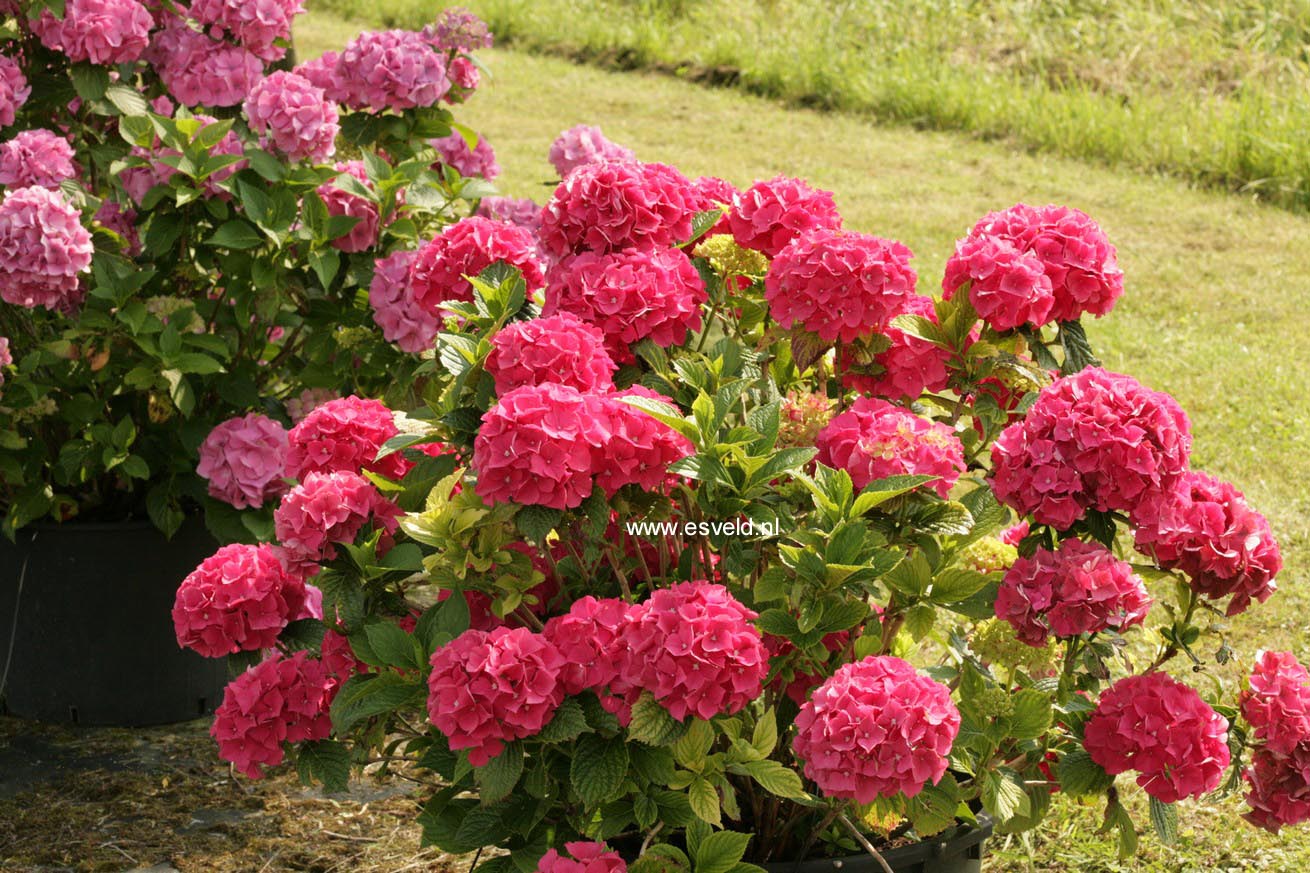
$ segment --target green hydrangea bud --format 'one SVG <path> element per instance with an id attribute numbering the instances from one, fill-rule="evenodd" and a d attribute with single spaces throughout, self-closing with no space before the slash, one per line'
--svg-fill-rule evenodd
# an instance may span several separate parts
<path id="1" fill-rule="evenodd" d="M 1033 647 L 1019 640 L 1013 628 L 1005 621 L 998 619 L 989 619 L 976 625 L 970 637 L 970 648 L 984 662 L 1012 669 L 1021 668 L 1033 675 L 1045 675 L 1055 669 L 1059 655 L 1057 647 L 1049 643 L 1041 647 Z"/>
<path id="2" fill-rule="evenodd" d="M 1010 568 L 1018 558 L 1017 548 L 994 537 L 985 537 L 969 545 L 959 554 L 960 562 L 965 568 L 984 573 L 1001 572 Z"/>
<path id="3" fill-rule="evenodd" d="M 373 333 L 369 328 L 361 327 L 342 327 L 335 328 L 334 338 L 338 346 L 344 349 L 350 349 L 369 340 Z"/>
<path id="4" fill-rule="evenodd" d="M 763 254 L 740 246 L 730 234 L 718 234 L 706 238 L 694 249 L 694 255 L 708 260 L 715 271 L 724 276 L 732 275 L 754 277 L 761 277 L 768 271 L 769 261 Z"/>
<path id="5" fill-rule="evenodd" d="M 989 686 L 970 701 L 976 711 L 981 717 L 989 719 L 1002 718 L 1010 715 L 1013 711 L 1013 700 L 1011 694 L 1004 688 L 997 686 Z"/>
<path id="6" fill-rule="evenodd" d="M 780 424 L 777 441 L 778 447 L 802 447 L 813 446 L 818 433 L 832 418 L 835 402 L 822 393 L 793 390 L 789 391 L 780 411 Z"/>

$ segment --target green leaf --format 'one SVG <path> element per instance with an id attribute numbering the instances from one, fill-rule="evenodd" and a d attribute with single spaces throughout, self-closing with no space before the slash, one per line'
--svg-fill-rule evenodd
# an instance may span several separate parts
<path id="1" fill-rule="evenodd" d="M 69 67 L 69 74 L 75 91 L 82 100 L 92 102 L 100 99 L 105 96 L 110 82 L 109 71 L 106 67 L 87 63 L 78 63 Z"/>
<path id="2" fill-rule="evenodd" d="M 634 862 L 628 864 L 628 873 L 691 873 L 691 863 L 682 851 L 669 844 L 657 844 L 652 846 Z"/>
<path id="3" fill-rule="evenodd" d="M 144 116 L 149 110 L 149 105 L 139 91 L 132 87 L 121 83 L 112 83 L 106 88 L 104 96 L 119 112 L 123 116 Z"/>
<path id="4" fill-rule="evenodd" d="M 1095 355 L 1081 323 L 1077 321 L 1059 323 L 1059 339 L 1065 354 L 1065 360 L 1061 370 L 1063 376 L 1078 372 L 1090 366 L 1099 366 L 1101 362 Z"/>
<path id="5" fill-rule="evenodd" d="M 313 250 L 309 254 L 309 263 L 323 288 L 330 288 L 333 280 L 340 269 L 341 259 L 339 252 L 334 249 L 329 248 Z"/>
<path id="6" fill-rule="evenodd" d="M 206 241 L 207 245 L 238 250 L 248 249 L 259 245 L 262 241 L 262 237 L 254 227 L 244 220 L 234 219 L 223 223 Z"/>
<path id="7" fill-rule="evenodd" d="M 1152 824 L 1159 839 L 1166 845 L 1172 845 L 1177 842 L 1178 834 L 1178 817 L 1176 805 L 1172 803 L 1165 803 L 1154 797 L 1150 797 L 1149 812 Z"/>
<path id="8" fill-rule="evenodd" d="M 713 744 L 715 733 L 713 728 L 708 721 L 696 718 L 688 725 L 687 732 L 672 745 L 672 751 L 679 765 L 698 772 L 704 768 L 709 750 Z"/>
<path id="9" fill-rule="evenodd" d="M 541 741 L 551 743 L 570 742 L 583 734 L 591 731 L 582 708 L 574 698 L 566 698 L 557 709 L 554 715 L 537 736 Z"/>
<path id="10" fill-rule="evenodd" d="M 626 745 L 621 738 L 605 739 L 593 733 L 581 737 L 577 742 L 570 770 L 571 783 L 587 808 L 594 809 L 617 797 L 621 790 L 628 771 L 629 757 Z"/>
<path id="11" fill-rule="evenodd" d="M 420 682 L 408 680 L 394 673 L 359 675 L 352 677 L 338 693 L 331 706 L 331 718 L 335 733 L 344 734 L 361 721 L 380 714 L 417 705 L 426 698 L 426 687 Z"/>
<path id="12" fill-rule="evenodd" d="M 1005 768 L 994 771 L 987 771 L 982 774 L 982 786 L 981 799 L 983 806 L 1000 824 L 1016 817 L 1027 815 L 1030 811 L 1030 801 L 1017 774 Z"/>
<path id="13" fill-rule="evenodd" d="M 763 756 L 768 757 L 777 745 L 778 733 L 775 711 L 771 708 L 761 715 L 756 722 L 752 733 L 751 746 Z"/>
<path id="14" fill-rule="evenodd" d="M 700 841 L 693 855 L 695 873 L 729 873 L 741 860 L 751 839 L 751 835 L 727 831 L 720 831 L 709 835 Z"/>
<path id="15" fill-rule="evenodd" d="M 938 573 L 932 581 L 929 597 L 935 602 L 944 604 L 964 601 L 982 589 L 988 582 L 988 578 L 982 573 L 962 568 L 947 568 Z"/>
<path id="16" fill-rule="evenodd" d="M 944 779 L 941 785 L 927 785 L 913 798 L 909 800 L 907 814 L 916 832 L 922 837 L 928 837 L 941 832 L 955 823 L 959 801 L 957 796 L 945 787 L 949 779 Z M 951 787 L 959 788 L 950 782 Z"/>
<path id="17" fill-rule="evenodd" d="M 475 777 L 479 790 L 480 801 L 485 805 L 497 802 L 508 796 L 517 784 L 522 774 L 524 765 L 524 753 L 521 741 L 515 741 L 505 746 L 502 752 L 482 767 L 475 768 Z"/>
<path id="18" fill-rule="evenodd" d="M 629 738 L 649 745 L 660 747 L 670 745 L 682 737 L 687 731 L 687 727 L 678 721 L 646 691 L 632 708 L 632 719 L 628 729 Z"/>
<path id="19" fill-rule="evenodd" d="M 1104 829 L 1115 828 L 1118 832 L 1118 852 L 1121 860 L 1131 857 L 1136 853 L 1138 845 L 1138 838 L 1135 826 L 1129 813 L 1118 801 L 1112 801 L 1107 808 L 1104 823 Z"/>
<path id="20" fill-rule="evenodd" d="M 515 521 L 518 529 L 529 542 L 536 544 L 543 543 L 548 535 L 560 524 L 563 514 L 560 510 L 537 505 L 528 505 L 521 508 L 515 516 Z"/>
<path id="21" fill-rule="evenodd" d="M 369 645 L 384 665 L 405 668 L 418 668 L 423 666 L 418 657 L 413 638 L 396 624 L 386 620 L 368 623 L 364 628 Z"/>
<path id="22" fill-rule="evenodd" d="M 705 778 L 698 776 L 688 785 L 688 798 L 691 808 L 696 816 L 706 823 L 717 826 L 721 826 L 722 820 L 720 798 L 718 792 Z"/>
<path id="23" fill-rule="evenodd" d="M 1094 762 L 1084 749 L 1076 749 L 1067 753 L 1061 758 L 1058 769 L 1058 780 L 1063 791 L 1072 796 L 1090 796 L 1103 794 L 1114 784 L 1114 777 L 1109 774 L 1099 765 Z"/>
<path id="24" fill-rule="evenodd" d="M 340 741 L 326 739 L 307 742 L 300 745 L 296 761 L 298 774 L 303 783 L 308 784 L 315 778 L 324 785 L 324 790 L 330 793 L 344 791 L 348 788 L 350 765 L 350 752 Z"/>
<path id="25" fill-rule="evenodd" d="M 326 627 L 322 621 L 314 618 L 306 618 L 290 622 L 282 631 L 278 637 L 279 644 L 293 651 L 307 650 L 316 655 L 321 651 L 322 642 L 326 632 Z"/>
<path id="26" fill-rule="evenodd" d="M 768 759 L 757 761 L 751 761 L 731 765 L 729 769 L 735 772 L 750 776 L 766 790 L 777 796 L 789 799 L 801 799 L 807 796 L 800 778 L 796 772 L 775 760 Z"/>
<path id="27" fill-rule="evenodd" d="M 1008 733 L 1016 739 L 1030 739 L 1040 737 L 1051 726 L 1053 715 L 1052 706 L 1048 695 L 1036 690 L 1026 689 L 1013 695 L 1013 709 L 1008 718 L 1010 727 Z"/>
<path id="28" fill-rule="evenodd" d="M 502 804 L 497 806 L 479 807 L 470 809 L 459 825 L 454 837 L 455 843 L 474 848 L 491 845 L 499 842 L 507 836 L 508 829 L 502 820 L 506 807 Z"/>

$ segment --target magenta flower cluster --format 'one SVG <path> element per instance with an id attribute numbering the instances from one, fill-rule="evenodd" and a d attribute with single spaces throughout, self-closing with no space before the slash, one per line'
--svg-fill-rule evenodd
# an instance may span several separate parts
<path id="1" fill-rule="evenodd" d="M 571 172 L 579 167 L 604 162 L 624 162 L 635 161 L 635 154 L 629 149 L 607 139 L 598 127 L 586 125 L 577 125 L 561 133 L 552 143 L 549 150 L 549 161 L 561 179 L 567 178 Z"/>
<path id="2" fill-rule="evenodd" d="M 442 303 L 449 301 L 470 302 L 473 298 L 473 288 L 466 277 L 477 276 L 494 263 L 504 263 L 520 270 L 530 294 L 544 285 L 545 273 L 537 252 L 536 240 L 531 233 L 518 226 L 473 215 L 454 223 L 421 247 L 411 264 L 409 278 L 410 294 L 418 307 L 429 314 L 440 315 Z"/>
<path id="3" fill-rule="evenodd" d="M 207 657 L 221 657 L 241 651 L 256 651 L 274 646 L 281 631 L 302 612 L 306 599 L 306 588 L 302 579 L 286 571 L 269 545 L 233 544 L 221 547 L 183 580 L 177 592 L 172 614 L 178 644 Z"/>
<path id="4" fill-rule="evenodd" d="M 263 778 L 263 768 L 279 765 L 285 758 L 283 744 L 327 738 L 332 728 L 328 710 L 331 698 L 332 682 L 323 664 L 303 650 L 290 656 L 276 655 L 247 670 L 228 685 L 222 703 L 216 710 L 210 732 L 217 743 L 220 757 L 233 763 L 240 772 L 253 779 Z"/>
<path id="5" fill-rule="evenodd" d="M 1255 738 L 1260 741 L 1243 776 L 1249 788 L 1246 800 L 1251 809 L 1243 816 L 1253 824 L 1275 833 L 1283 826 L 1310 821 L 1310 675 L 1291 653 L 1265 651 L 1258 656 L 1250 677 L 1249 687 L 1241 694 L 1241 715 L 1250 725 Z"/>
<path id="6" fill-rule="evenodd" d="M 148 46 L 154 19 L 144 5 L 136 0 L 66 0 L 62 18 L 57 18 L 46 8 L 31 24 L 33 32 L 47 48 L 64 53 L 71 61 L 111 65 L 131 62 L 140 58 Z"/>
<path id="7" fill-rule="evenodd" d="M 349 396 L 325 402 L 309 413 L 290 431 L 286 462 L 288 476 L 303 480 L 311 473 L 349 472 L 356 473 L 366 470 L 395 479 L 401 478 L 408 469 L 404 456 L 397 452 L 378 461 L 377 454 L 385 442 L 398 433 L 391 410 L 379 401 Z"/>
<path id="8" fill-rule="evenodd" d="M 922 475 L 938 477 L 927 485 L 944 498 L 965 469 L 963 446 L 948 425 L 923 418 L 908 410 L 878 398 L 860 397 L 846 411 L 834 417 L 818 433 L 815 442 L 818 462 L 848 472 L 856 489 L 861 489 L 873 481 L 897 475 Z"/>
<path id="9" fill-rule="evenodd" d="M 546 249 L 556 257 L 588 251 L 600 254 L 639 248 L 667 248 L 690 238 L 693 209 L 688 200 L 690 181 L 668 164 L 606 161 L 582 166 L 565 178 L 543 210 L 541 240 Z"/>
<path id="10" fill-rule="evenodd" d="M 830 192 L 811 188 L 802 180 L 779 176 L 770 180 L 757 182 L 734 198 L 732 209 L 727 216 L 732 233 L 740 246 L 756 250 L 772 259 L 793 241 L 812 230 L 838 230 L 843 222 Z"/>
<path id="11" fill-rule="evenodd" d="M 491 338 L 491 348 L 484 362 L 485 369 L 493 377 L 497 394 L 502 395 L 516 388 L 550 382 L 574 388 L 581 392 L 607 392 L 613 388 L 612 376 L 617 368 L 604 348 L 604 336 L 600 330 L 565 311 L 556 315 L 512 323 Z"/>
<path id="12" fill-rule="evenodd" d="M 454 132 L 447 136 L 431 140 L 430 144 L 438 153 L 438 165 L 450 166 L 462 176 L 493 180 L 500 175 L 501 170 L 492 147 L 485 138 L 478 138 L 474 146 L 470 146 L 462 133 Z"/>
<path id="13" fill-rule="evenodd" d="M 418 305 L 414 299 L 409 278 L 412 264 L 417 255 L 415 250 L 400 250 L 375 261 L 374 274 L 369 287 L 369 301 L 375 323 L 382 329 L 385 339 L 396 344 L 403 351 L 414 354 L 432 347 L 441 325 L 438 315 Z"/>
<path id="14" fill-rule="evenodd" d="M 208 493 L 213 497 L 239 509 L 260 507 L 286 490 L 288 434 L 282 425 L 264 415 L 250 413 L 244 416 L 227 420 L 214 428 L 200 446 L 197 473 L 208 481 Z"/>
<path id="15" fill-rule="evenodd" d="M 618 852 L 611 850 L 605 843 L 597 842 L 576 841 L 565 843 L 566 856 L 553 848 L 547 851 L 537 863 L 536 873 L 626 873 L 628 867 Z"/>
<path id="16" fill-rule="evenodd" d="M 245 102 L 245 115 L 253 131 L 261 135 L 263 144 L 294 160 L 325 161 L 335 153 L 335 142 L 339 129 L 337 108 L 326 99 L 323 90 L 294 72 L 278 71 L 259 81 L 250 91 Z"/>

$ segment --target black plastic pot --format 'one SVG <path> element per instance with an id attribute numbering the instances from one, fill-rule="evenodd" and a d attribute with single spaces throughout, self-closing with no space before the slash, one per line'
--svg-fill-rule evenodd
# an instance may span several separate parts
<path id="1" fill-rule="evenodd" d="M 223 659 L 207 659 L 177 646 L 170 614 L 178 584 L 218 546 L 199 520 L 193 518 L 168 540 L 150 523 L 37 525 L 20 530 L 15 544 L 0 536 L 0 698 L 8 714 L 44 721 L 96 725 L 139 726 L 183 721 L 210 714 L 221 700 L 227 669 Z"/>
<path id="2" fill-rule="evenodd" d="M 993 823 L 985 814 L 978 814 L 978 826 L 962 824 L 931 839 L 881 852 L 883 858 L 895 873 L 981 873 L 986 840 L 992 833 Z M 876 859 L 866 853 L 844 858 L 815 859 L 801 862 L 771 862 L 763 866 L 770 873 L 882 873 L 882 868 Z"/>

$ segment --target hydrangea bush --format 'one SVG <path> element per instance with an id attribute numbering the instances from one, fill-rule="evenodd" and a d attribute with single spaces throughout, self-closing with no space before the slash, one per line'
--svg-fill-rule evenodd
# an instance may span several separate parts
<path id="1" fill-rule="evenodd" d="M 315 451 L 322 441 L 289 439 L 288 428 L 316 403 L 342 396 L 386 397 L 394 406 L 418 401 L 421 361 L 413 353 L 429 346 L 440 318 L 396 299 L 411 260 L 440 229 L 477 209 L 496 167 L 490 146 L 454 122 L 450 109 L 475 93 L 481 75 L 470 54 L 491 44 L 485 25 L 467 13 L 451 9 L 425 30 L 360 34 L 342 53 L 295 65 L 288 46 L 300 0 L 196 0 L 191 5 L 130 0 L 32 0 L 6 6 L 0 21 L 0 405 L 0 502 L 6 535 L 35 520 L 150 518 L 169 534 L 202 505 L 222 540 L 269 538 L 274 503 L 304 471 L 283 462 Z M 485 218 L 495 234 L 510 226 Z M 399 476 L 398 458 L 381 470 Z"/>
<path id="2" fill-rule="evenodd" d="M 1176 803 L 1246 788 L 1252 823 L 1272 830 L 1310 818 L 1310 674 L 1288 653 L 1262 653 L 1248 682 L 1236 681 L 1222 621 L 1271 597 L 1282 556 L 1267 524 L 1235 487 L 1190 467 L 1190 421 L 1172 398 L 1098 365 L 1079 318 L 1107 314 L 1125 287 L 1114 247 L 1093 219 L 1071 208 L 1019 206 L 984 217 L 957 245 L 937 296 L 922 286 L 906 245 L 844 228 L 832 195 L 793 178 L 762 181 L 745 190 L 640 160 L 590 127 L 566 131 L 549 152 L 563 178 L 545 206 L 498 200 L 423 245 L 409 263 L 382 261 L 388 335 L 416 355 L 417 404 L 402 410 L 356 396 L 333 399 L 304 417 L 288 436 L 286 484 L 270 545 L 228 546 L 183 582 L 174 615 L 179 642 L 210 656 L 228 652 L 239 670 L 213 728 L 222 755 L 249 776 L 292 759 L 303 777 L 340 790 L 354 766 L 379 774 L 398 769 L 421 784 L 423 840 L 452 853 L 483 851 L 477 871 L 748 871 L 765 862 L 866 852 L 989 819 L 1004 834 L 1039 828 L 1056 791 L 1097 801 L 1125 856 L 1135 850 L 1139 828 L 1121 795 L 1141 789 L 1160 839 L 1176 837 Z M 257 421 L 243 419 L 217 435 L 213 482 L 248 500 L 270 486 L 258 451 L 278 452 Z"/>

